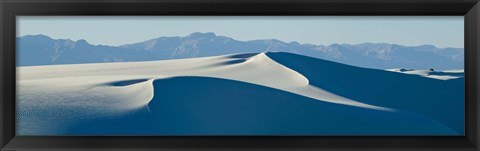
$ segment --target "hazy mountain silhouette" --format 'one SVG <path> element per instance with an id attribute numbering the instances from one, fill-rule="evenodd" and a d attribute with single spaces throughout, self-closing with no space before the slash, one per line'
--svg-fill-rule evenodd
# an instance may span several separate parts
<path id="1" fill-rule="evenodd" d="M 404 46 L 395 44 L 377 43 L 347 44 L 334 44 L 326 46 L 322 45 L 302 44 L 295 42 L 289 43 L 274 39 L 243 41 L 236 40 L 225 36 L 219 36 L 213 33 L 200 33 L 196 32 L 184 37 L 162 37 L 142 42 L 117 46 L 93 45 L 84 40 L 73 41 L 66 39 L 53 39 L 44 35 L 31 35 L 19 37 L 17 39 L 18 66 L 48 65 L 61 64 L 93 63 L 108 62 L 145 61 L 201 57 L 221 55 L 236 53 L 252 53 L 269 51 L 272 52 L 288 52 L 363 67 L 383 69 L 392 68 L 401 68 L 424 69 L 432 68 L 437 69 L 463 69 L 463 64 L 464 52 L 463 48 L 438 48 L 432 45 L 410 46 Z"/>

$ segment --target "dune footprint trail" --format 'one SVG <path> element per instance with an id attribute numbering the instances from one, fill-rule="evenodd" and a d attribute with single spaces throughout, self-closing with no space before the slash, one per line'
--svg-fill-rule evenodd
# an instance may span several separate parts
<path id="1" fill-rule="evenodd" d="M 337 71 L 313 63 L 307 58 L 299 58 L 292 54 L 279 57 L 277 53 L 251 53 L 199 58 L 144 62 L 108 63 L 27 67 L 19 67 L 19 97 L 18 105 L 21 110 L 17 115 L 18 134 L 53 135 L 57 134 L 64 135 L 116 135 L 120 134 L 131 135 L 294 135 L 391 135 L 427 134 L 438 135 L 454 135 L 458 133 L 453 120 L 433 118 L 428 114 L 437 111 L 421 112 L 403 107 L 396 102 L 378 103 L 377 97 L 369 98 L 356 97 L 339 90 L 335 83 L 345 86 L 343 81 L 348 81 L 355 78 L 339 76 L 335 79 L 327 79 L 333 82 L 328 85 L 321 84 L 322 73 L 335 75 Z M 343 65 L 352 70 L 372 71 L 366 69 Z M 384 70 L 397 76 L 413 76 Z M 36 129 L 30 129 L 29 125 L 41 123 Z M 304 69 L 316 68 L 314 74 Z M 349 91 L 359 88 L 351 86 L 345 89 Z M 37 113 L 29 113 L 33 108 L 37 109 Z M 424 107 L 428 105 L 419 103 Z"/>

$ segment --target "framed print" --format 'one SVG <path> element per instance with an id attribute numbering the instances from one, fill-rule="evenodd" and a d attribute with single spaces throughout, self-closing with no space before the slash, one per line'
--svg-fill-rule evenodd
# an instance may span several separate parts
<path id="1" fill-rule="evenodd" d="M 427 1 L 308 1 L 171 1 L 8 1 L 1 2 L 2 62 L 1 67 L 1 150 L 187 150 L 288 149 L 301 150 L 478 150 L 478 35 L 478 1 Z"/>

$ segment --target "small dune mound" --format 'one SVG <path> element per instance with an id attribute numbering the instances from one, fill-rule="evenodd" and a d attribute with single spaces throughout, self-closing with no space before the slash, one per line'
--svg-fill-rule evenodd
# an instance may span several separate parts
<path id="1" fill-rule="evenodd" d="M 395 70 L 401 72 L 412 71 L 412 69 L 407 69 L 402 68 Z"/>

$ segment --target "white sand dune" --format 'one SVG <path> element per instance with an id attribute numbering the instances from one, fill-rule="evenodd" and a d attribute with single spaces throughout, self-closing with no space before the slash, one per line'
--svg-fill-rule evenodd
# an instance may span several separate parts
<path id="1" fill-rule="evenodd" d="M 72 65 L 43 66 L 39 67 L 25 67 L 19 69 L 20 81 L 20 86 L 33 86 L 42 89 L 50 89 L 58 87 L 60 90 L 67 90 L 73 88 L 70 92 L 79 93 L 78 88 L 95 88 L 94 91 L 100 93 L 112 93 L 111 88 L 101 87 L 95 87 L 99 83 L 105 83 L 125 80 L 140 79 L 158 79 L 179 76 L 200 76 L 221 78 L 241 81 L 279 89 L 309 97 L 330 102 L 374 109 L 389 110 L 389 109 L 370 105 L 348 99 L 328 92 L 319 88 L 309 85 L 308 79 L 297 72 L 279 64 L 272 60 L 262 52 L 258 54 L 240 54 L 212 57 L 163 61 L 131 63 L 115 63 Z M 152 96 L 145 96 L 144 100 L 150 100 Z M 133 107 L 128 104 L 121 105 L 129 108 Z M 126 98 L 131 98 L 128 93 L 124 93 Z M 65 94 L 65 92 L 61 91 L 60 94 Z M 91 91 L 86 93 L 92 93 Z M 145 103 L 149 102 L 141 101 Z"/>
<path id="2" fill-rule="evenodd" d="M 165 95 L 177 96 L 178 94 L 165 94 L 156 92 L 159 86 L 155 85 L 155 81 L 172 81 L 168 79 L 180 77 L 200 77 L 238 81 L 243 83 L 252 84 L 252 89 L 257 89 L 257 85 L 266 88 L 258 88 L 260 92 L 283 93 L 289 93 L 329 104 L 338 104 L 331 107 L 339 110 L 328 110 L 326 114 L 330 113 L 341 114 L 337 111 L 345 112 L 343 106 L 367 110 L 376 111 L 397 117 L 409 117 L 413 119 L 428 119 L 433 130 L 444 129 L 445 134 L 451 134 L 455 132 L 434 119 L 429 119 L 425 116 L 398 110 L 395 106 L 370 104 L 363 100 L 356 100 L 335 93 L 316 84 L 312 84 L 312 81 L 318 81 L 315 76 L 288 67 L 269 56 L 270 53 L 260 53 L 258 54 L 237 54 L 211 57 L 144 62 L 110 63 L 24 67 L 17 67 L 18 83 L 17 100 L 18 105 L 17 124 L 20 128 L 18 134 L 50 134 L 54 131 L 61 135 L 62 130 L 52 128 L 56 121 L 64 121 L 56 125 L 69 123 L 74 125 L 88 119 L 111 117 L 121 118 L 125 115 L 132 115 L 139 112 L 146 113 L 156 112 L 158 105 L 158 98 L 166 97 Z M 327 69 L 318 68 L 317 72 L 327 74 L 331 72 Z M 40 125 L 44 129 L 32 128 L 32 124 Z M 235 85 L 229 85 L 225 88 L 235 90 Z M 370 114 L 366 119 L 379 118 Z M 250 96 L 237 96 L 248 100 Z M 348 118 L 355 118 L 354 114 L 349 114 Z M 218 95 L 211 93 L 206 93 L 202 95 Z M 417 131 L 411 124 L 405 124 Z M 404 124 L 409 121 L 397 121 Z M 63 129 L 68 129 L 68 126 L 63 125 Z M 356 67 L 348 66 L 348 68 L 357 69 Z M 187 85 L 192 83 L 177 83 Z M 443 75 L 437 75 L 445 79 Z M 200 88 L 199 92 L 205 91 Z M 274 90 L 263 90 L 267 88 Z M 422 129 L 426 129 L 423 124 Z"/>

